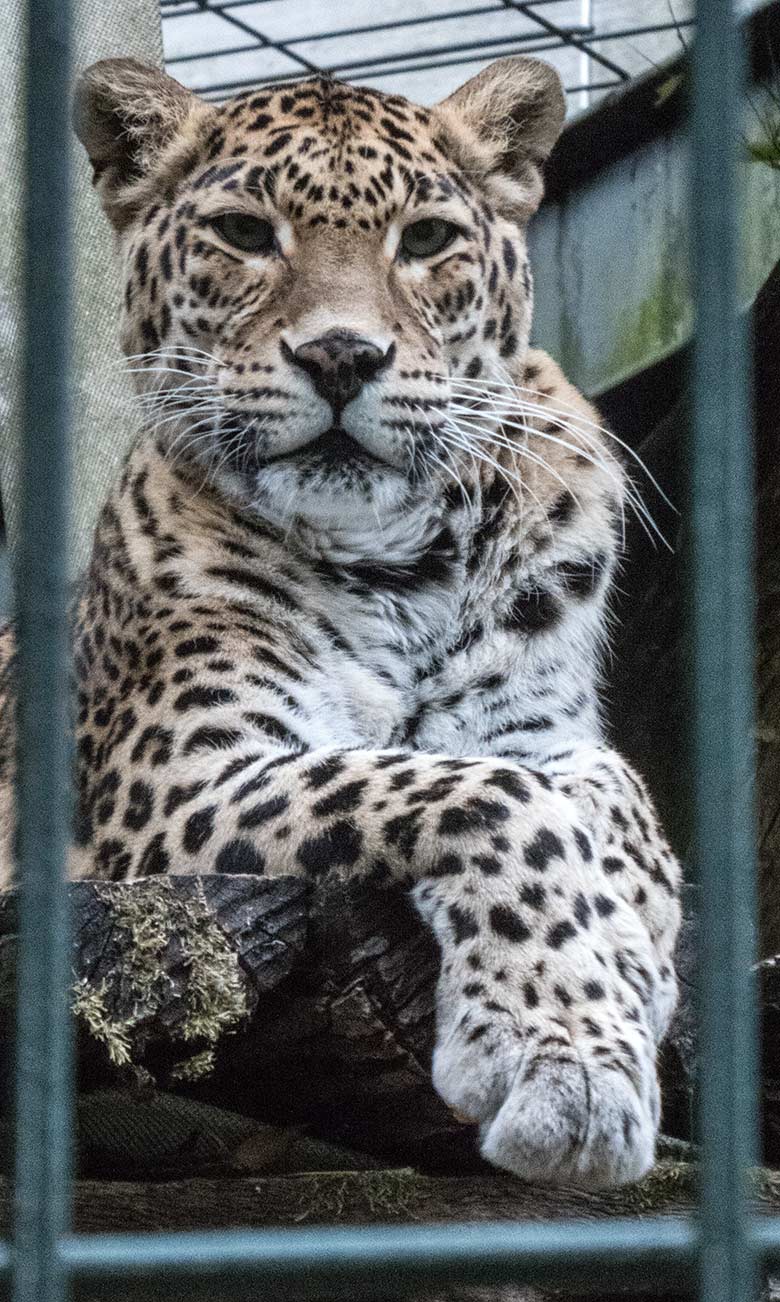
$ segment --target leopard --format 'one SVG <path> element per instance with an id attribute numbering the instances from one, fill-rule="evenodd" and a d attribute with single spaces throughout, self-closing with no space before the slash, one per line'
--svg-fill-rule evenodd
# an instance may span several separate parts
<path id="1" fill-rule="evenodd" d="M 97 62 L 79 78 L 73 119 L 114 237 L 120 273 L 120 337 L 138 404 L 138 433 L 100 515 L 71 614 L 75 804 L 69 874 L 115 882 L 175 873 L 331 877 L 378 892 L 401 887 L 440 948 L 432 1085 L 450 1109 L 473 1125 L 486 1161 L 527 1181 L 599 1189 L 636 1181 L 652 1166 L 659 1127 L 658 1050 L 676 1003 L 674 948 L 680 920 L 680 870 L 643 779 L 609 742 L 603 673 L 626 514 L 639 493 L 620 445 L 552 358 L 530 343 L 533 296 L 527 229 L 543 195 L 543 167 L 562 129 L 566 102 L 557 72 L 536 58 L 498 59 L 433 108 L 321 75 L 253 88 L 221 103 L 205 100 L 162 71 L 125 57 Z M 5 885 L 13 868 L 13 628 L 2 633 L 1 815 Z"/>

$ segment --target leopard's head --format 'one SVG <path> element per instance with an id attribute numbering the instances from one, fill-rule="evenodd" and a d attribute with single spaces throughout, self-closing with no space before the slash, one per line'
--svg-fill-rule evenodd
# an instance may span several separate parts
<path id="1" fill-rule="evenodd" d="M 521 376 L 533 307 L 525 228 L 541 197 L 541 168 L 565 117 L 558 74 L 540 61 L 514 57 L 494 63 L 433 109 L 420 108 L 401 98 L 320 78 L 245 93 L 222 105 L 204 102 L 167 75 L 126 58 L 97 63 L 82 77 L 76 97 L 75 127 L 90 156 L 101 201 L 115 230 L 124 270 L 122 340 L 157 436 L 171 453 L 206 464 L 220 490 L 267 517 L 325 523 L 357 518 L 376 521 L 442 494 L 467 456 L 453 411 L 469 419 L 469 385 Z M 489 415 L 478 412 L 478 429 L 488 430 Z"/>

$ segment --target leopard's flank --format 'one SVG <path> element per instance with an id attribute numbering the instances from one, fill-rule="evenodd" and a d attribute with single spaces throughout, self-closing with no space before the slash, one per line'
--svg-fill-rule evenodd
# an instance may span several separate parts
<path id="1" fill-rule="evenodd" d="M 451 1107 L 479 1122 L 484 1156 L 526 1179 L 600 1187 L 636 1179 L 652 1164 L 659 1111 L 655 1056 L 674 1004 L 679 873 L 643 783 L 606 741 L 598 696 L 607 604 L 632 488 L 595 413 L 529 339 L 533 295 L 524 231 L 541 195 L 541 167 L 561 128 L 564 99 L 555 73 L 536 60 L 500 60 L 434 109 L 321 78 L 247 93 L 219 106 L 203 102 L 166 75 L 122 58 L 95 64 L 80 81 L 75 118 L 122 261 L 122 339 L 139 397 L 141 433 L 103 510 L 73 616 L 78 805 L 71 872 L 116 880 L 158 873 L 334 874 L 407 886 L 442 947 L 434 1085 Z M 2 817 L 6 879 L 11 858 L 12 692 L 3 712 Z M 12 631 L 4 634 L 4 668 L 12 661 Z"/>

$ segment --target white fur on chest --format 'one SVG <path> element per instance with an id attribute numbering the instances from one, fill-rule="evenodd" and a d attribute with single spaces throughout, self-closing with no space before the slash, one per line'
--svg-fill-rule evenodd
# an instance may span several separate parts
<path id="1" fill-rule="evenodd" d="M 524 763 L 543 762 L 560 747 L 585 740 L 595 744 L 602 735 L 597 703 L 595 659 L 592 646 L 582 645 L 582 655 L 573 661 L 567 642 L 553 634 L 526 646 L 497 630 L 473 649 L 458 654 L 437 674 L 420 685 L 415 708 L 422 715 L 413 740 L 416 747 L 429 752 L 443 752 L 454 756 L 520 754 Z M 508 731 L 510 725 L 523 721 L 529 725 L 526 731 Z"/>
<path id="2" fill-rule="evenodd" d="M 308 718 L 317 730 L 316 744 L 387 747 L 408 709 L 410 683 L 412 678 L 412 661 L 390 611 L 377 601 L 368 602 L 353 595 L 342 594 L 338 609 L 324 607 L 322 612 L 343 636 L 352 653 L 347 653 L 335 646 L 323 648 L 317 672 L 298 692 Z"/>

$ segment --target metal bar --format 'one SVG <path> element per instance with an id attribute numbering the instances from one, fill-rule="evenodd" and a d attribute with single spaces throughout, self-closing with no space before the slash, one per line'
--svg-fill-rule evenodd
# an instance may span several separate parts
<path id="1" fill-rule="evenodd" d="M 267 86 L 291 80 L 289 72 L 262 78 L 261 83 L 255 78 L 244 79 L 191 88 L 193 93 L 203 96 L 217 96 L 259 85 Z M 457 66 L 473 61 L 473 55 L 467 54 L 450 59 L 430 61 L 417 65 L 406 65 L 399 67 L 373 69 L 365 75 L 373 79 L 382 76 L 397 76 L 409 71 L 428 70 L 452 66 Z M 541 35 L 535 39 L 541 43 L 531 46 L 495 51 L 502 56 L 517 53 L 538 53 L 560 48 L 560 42 L 546 41 Z M 323 75 L 332 75 L 332 69 L 324 68 Z M 483 57 L 490 58 L 490 51 Z"/>
<path id="2" fill-rule="evenodd" d="M 547 30 L 517 33 L 508 37 L 493 38 L 460 44 L 421 50 L 420 55 L 447 53 L 458 50 L 481 50 L 484 46 L 492 44 L 505 44 L 510 42 L 541 41 L 548 39 Z M 607 32 L 593 34 L 588 40 L 603 43 L 640 35 L 647 35 L 678 30 L 682 24 L 678 20 L 648 24 L 635 28 L 617 29 Z M 562 33 L 546 48 L 565 48 L 571 41 L 572 29 L 558 29 Z M 327 70 L 333 72 L 363 65 L 370 61 L 360 61 L 353 64 L 332 64 Z M 413 51 L 387 57 L 387 61 L 418 56 Z M 595 58 L 594 52 L 588 48 L 582 48 L 581 53 L 588 58 Z M 631 80 L 630 74 L 621 73 L 621 80 Z M 588 42 L 584 41 L 577 45 L 577 49 L 587 46 Z"/>
<path id="3" fill-rule="evenodd" d="M 564 85 L 564 90 L 567 95 L 576 94 L 587 91 L 589 96 L 595 91 L 606 90 L 622 87 L 626 84 L 619 79 L 615 78 L 611 80 L 595 81 L 589 81 Z"/>
<path id="4" fill-rule="evenodd" d="M 530 30 L 525 32 L 498 37 L 487 37 L 483 39 L 425 47 L 413 53 L 408 52 L 360 59 L 324 65 L 323 71 L 331 75 L 351 72 L 357 69 L 369 68 L 379 65 L 388 67 L 394 63 L 413 57 L 425 58 L 464 52 L 471 58 L 490 57 L 482 52 L 495 48 L 502 56 L 507 52 L 500 47 L 544 40 L 544 32 Z"/>
<path id="5" fill-rule="evenodd" d="M 454 9 L 437 16 L 423 15 L 394 23 L 382 22 L 355 27 L 327 29 L 281 41 L 270 38 L 234 16 L 249 0 L 233 0 L 229 5 L 211 0 L 193 0 L 194 8 L 164 14 L 165 21 L 197 12 L 214 14 L 251 35 L 260 43 L 257 48 L 276 49 L 305 64 L 309 71 L 327 75 L 378 76 L 395 76 L 410 72 L 453 66 L 477 57 L 489 58 L 492 54 L 523 53 L 526 41 L 532 53 L 568 47 L 579 51 L 581 65 L 591 59 L 612 71 L 622 82 L 631 78 L 627 71 L 591 47 L 591 43 L 630 38 L 689 25 L 691 20 L 685 19 L 678 23 L 635 24 L 614 32 L 584 31 L 581 27 L 559 24 L 535 12 L 539 7 L 554 4 L 561 0 L 501 0 L 500 4 L 479 5 L 472 10 Z M 339 64 L 319 65 L 296 54 L 295 46 L 361 34 L 372 34 L 399 27 L 413 27 L 422 23 L 437 27 L 453 18 L 487 14 L 503 10 L 507 13 L 521 13 L 537 30 L 488 40 L 405 51 L 394 55 Z M 249 78 L 203 86 L 197 93 L 211 96 L 257 84 L 257 79 Z M 170 67 L 209 57 L 208 51 L 173 57 L 168 62 Z M 603 79 L 598 84 L 586 77 L 578 82 L 577 91 L 597 90 L 613 84 Z M 247 52 L 255 47 L 248 44 L 214 52 L 223 57 Z M 285 73 L 272 78 L 261 78 L 263 84 L 289 80 L 292 74 Z M 457 51 L 463 52 L 460 58 L 445 57 Z M 162 0 L 163 10 L 171 10 L 171 5 Z M 580 0 L 583 7 L 591 0 Z"/>
<path id="6" fill-rule="evenodd" d="M 582 86 L 578 100 L 579 107 L 584 110 L 588 108 L 590 101 L 590 90 L 587 84 L 590 80 L 590 66 L 589 55 L 586 50 L 581 50 L 579 56 L 579 76 Z M 593 29 L 593 6 L 594 0 L 580 0 L 580 24 L 589 34 Z"/>
<path id="7" fill-rule="evenodd" d="M 757 1255 L 767 1268 L 780 1266 L 780 1216 L 773 1216 L 768 1218 L 754 1219 L 748 1227 L 749 1241 Z"/>
<path id="8" fill-rule="evenodd" d="M 544 43 L 534 47 L 543 49 L 564 48 L 567 41 L 557 38 L 552 42 L 544 31 L 529 31 L 504 37 L 495 37 L 449 45 L 428 47 L 417 51 L 409 50 L 397 54 L 320 66 L 319 71 L 330 75 L 379 64 L 386 65 L 406 59 L 426 58 L 463 51 L 467 57 L 464 61 L 485 56 L 483 51 L 496 46 L 496 52 L 504 56 L 507 51 L 497 48 L 507 44 Z M 269 40 L 267 46 L 251 45 L 229 47 L 209 52 L 200 51 L 172 57 L 165 62 L 167 67 L 210 58 L 222 58 L 256 49 L 273 48 L 294 57 L 291 47 L 311 40 L 328 39 L 328 33 L 317 37 L 295 38 L 285 42 L 284 46 Z M 680 29 L 680 22 L 664 22 L 646 25 L 638 29 L 624 29 L 596 35 L 590 39 L 601 42 L 624 39 L 629 36 L 655 34 Z M 580 59 L 589 60 L 592 53 L 583 51 Z M 366 30 L 381 32 L 390 24 Z M 431 67 L 448 66 L 439 62 L 423 65 Z M 388 75 L 395 75 L 396 69 L 389 68 Z M 289 79 L 291 73 L 280 74 Z M 260 77 L 261 82 L 268 80 Z M 350 33 L 333 33 L 339 35 Z"/>
<path id="9" fill-rule="evenodd" d="M 21 533 L 16 575 L 16 605 L 18 648 L 18 716 L 17 844 L 20 896 L 16 1060 L 16 1137 L 12 1298 L 16 1302 L 64 1302 L 67 1288 L 57 1244 L 69 1221 L 70 1133 L 70 1057 L 66 994 L 70 953 L 63 865 L 69 818 L 70 759 L 68 742 L 67 661 L 68 378 L 70 285 L 68 163 L 70 150 L 69 75 L 69 0 L 28 0 L 26 118 L 24 423 L 20 512 Z"/>
<path id="10" fill-rule="evenodd" d="M 575 1278 L 579 1291 L 598 1282 L 595 1274 L 581 1275 L 613 1262 L 624 1286 L 647 1289 L 647 1271 L 652 1269 L 654 1281 L 661 1282 L 656 1268 L 673 1273 L 682 1287 L 695 1269 L 702 1231 L 694 1222 L 667 1217 L 644 1220 L 618 1220 L 599 1223 L 567 1222 L 527 1225 L 488 1224 L 451 1226 L 270 1231 L 226 1231 L 154 1234 L 84 1235 L 64 1237 L 57 1251 L 71 1273 L 85 1281 L 114 1276 L 128 1282 L 136 1276 L 147 1280 L 159 1272 L 166 1281 L 170 1270 L 183 1279 L 205 1271 L 212 1291 L 215 1274 L 235 1272 L 240 1265 L 255 1282 L 284 1272 L 296 1289 L 309 1286 L 300 1275 L 319 1263 L 327 1274 L 329 1288 L 336 1273 L 358 1270 L 363 1278 L 376 1271 L 393 1269 L 405 1258 L 424 1271 L 430 1257 L 431 1279 L 448 1270 L 447 1282 L 466 1278 L 461 1272 L 476 1270 L 485 1257 L 490 1259 L 491 1281 L 502 1279 L 545 1275 L 553 1258 L 557 1259 L 560 1280 Z M 746 1238 L 767 1270 L 780 1267 L 780 1217 L 753 1217 L 746 1225 Z M 5 1284 L 11 1275 L 13 1258 L 9 1246 L 0 1240 L 0 1283 Z M 631 1260 L 633 1248 L 640 1256 L 636 1263 Z"/>
<path id="11" fill-rule="evenodd" d="M 598 52 L 592 50 L 588 42 L 569 35 L 565 40 L 565 44 L 569 44 L 579 51 L 585 51 L 594 62 L 599 63 L 617 76 L 622 80 L 630 80 L 630 76 L 627 71 Z M 522 13 L 527 17 L 531 18 L 552 35 L 563 35 L 562 30 L 557 24 L 539 14 L 533 12 L 533 6 L 534 0 L 503 0 L 507 8 Z"/>
<path id="12" fill-rule="evenodd" d="M 544 33 L 530 33 L 512 38 L 523 43 L 508 49 L 499 48 L 508 38 L 502 38 L 464 46 L 465 53 L 450 59 L 436 58 L 419 63 L 390 66 L 392 61 L 416 57 L 412 54 L 389 56 L 382 59 L 365 60 L 346 64 L 323 65 L 321 72 L 326 75 L 337 75 L 362 69 L 370 69 L 370 78 L 398 76 L 408 72 L 427 70 L 459 65 L 480 58 L 489 58 L 492 53 L 503 56 L 529 52 L 537 54 L 564 47 L 565 43 L 556 38 L 545 39 Z M 258 85 L 270 85 L 291 80 L 291 74 L 287 72 L 259 79 L 249 78 L 193 88 L 194 93 L 204 96 L 218 95 Z M 676 29 L 677 23 L 662 23 L 641 28 L 641 33 L 645 34 Z M 612 81 L 590 82 L 590 90 L 596 90 L 626 83 L 623 76 Z M 603 41 L 622 38 L 633 33 L 633 29 L 607 33 L 597 39 Z M 439 53 L 460 47 L 439 47 Z M 186 62 L 190 56 L 181 56 L 175 62 Z M 566 89 L 574 91 L 582 88 L 578 85 Z M 207 58 L 208 55 L 198 54 L 196 58 Z M 490 45 L 492 49 L 482 49 Z"/>
<path id="13" fill-rule="evenodd" d="M 708 1302 L 752 1302 L 758 1293 L 755 1256 L 750 1240 L 744 1175 L 756 1157 L 756 1021 L 750 972 L 754 947 L 755 843 L 753 824 L 753 596 L 752 592 L 753 486 L 745 336 L 738 317 L 739 205 L 737 174 L 744 61 L 732 0 L 698 0 L 693 66 L 691 137 L 691 211 L 697 314 L 693 372 L 694 410 L 692 449 L 692 543 L 693 750 L 697 865 L 702 884 L 700 943 L 701 989 L 700 1129 L 703 1146 L 701 1170 L 701 1296 Z"/>
<path id="14" fill-rule="evenodd" d="M 481 17 L 487 14 L 504 11 L 503 3 L 488 4 L 469 9 L 451 9 L 442 14 L 433 15 L 424 13 L 412 18 L 318 32 L 294 39 L 287 43 L 312 42 L 364 34 L 371 34 L 387 30 L 392 31 L 424 25 L 437 26 L 456 19 Z"/>
<path id="15" fill-rule="evenodd" d="M 161 1276 L 169 1290 L 173 1281 L 188 1281 L 188 1298 L 192 1298 L 191 1286 L 200 1281 L 204 1296 L 211 1298 L 216 1284 L 252 1284 L 260 1296 L 265 1286 L 281 1297 L 288 1290 L 304 1296 L 383 1297 L 418 1288 L 479 1282 L 485 1285 L 525 1281 L 577 1281 L 579 1289 L 610 1283 L 646 1285 L 647 1274 L 677 1282 L 693 1278 L 698 1231 L 692 1223 L 671 1218 L 644 1223 L 635 1220 L 511 1225 L 468 1225 L 424 1227 L 215 1232 L 146 1235 L 111 1235 L 71 1238 L 62 1245 L 62 1254 L 75 1278 L 85 1282 L 109 1278 L 115 1282 L 127 1280 Z"/>
<path id="16" fill-rule="evenodd" d="M 187 17 L 202 10 L 202 0 L 160 0 L 160 6 L 165 17 Z M 249 7 L 256 7 L 263 4 L 278 3 L 278 0 L 227 0 L 223 3 L 213 3 L 212 0 L 207 0 L 208 6 L 208 11 L 220 15 L 225 9 L 234 10 Z M 166 15 L 163 11 L 185 3 L 191 4 L 190 9 L 183 9 Z"/>
<path id="17" fill-rule="evenodd" d="M 258 41 L 260 48 L 272 48 L 284 54 L 306 72 L 310 73 L 317 73 L 319 68 L 304 57 L 290 51 L 284 43 L 273 41 L 253 26 L 227 12 L 223 11 L 220 15 L 224 21 L 244 33 L 253 37 Z M 199 11 L 209 13 L 207 0 L 197 0 Z"/>
<path id="18" fill-rule="evenodd" d="M 394 31 L 400 28 L 416 26 L 422 23 L 439 24 L 454 18 L 466 16 L 480 16 L 491 13 L 506 11 L 502 2 L 471 10 L 454 10 L 433 18 L 426 16 L 394 22 L 377 23 L 359 27 L 343 28 L 309 34 L 304 37 L 288 38 L 285 42 L 286 47 L 302 43 L 306 44 L 364 34 L 377 34 L 387 31 Z M 166 66 L 198 58 L 209 57 L 209 52 L 204 53 L 200 51 L 192 54 L 177 56 L 166 60 Z M 214 51 L 214 56 L 222 56 L 244 51 L 257 46 L 244 46 Z M 210 7 L 206 12 L 220 14 L 220 11 Z M 170 15 L 171 19 L 182 15 Z"/>

